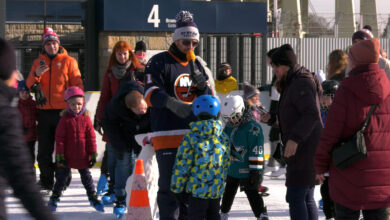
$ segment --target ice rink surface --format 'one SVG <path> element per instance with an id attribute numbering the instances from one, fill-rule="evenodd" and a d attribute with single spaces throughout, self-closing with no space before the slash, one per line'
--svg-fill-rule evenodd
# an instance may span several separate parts
<path id="1" fill-rule="evenodd" d="M 92 220 L 115 219 L 114 215 L 112 214 L 113 208 L 112 206 L 105 207 L 105 212 L 103 213 L 98 212 L 90 206 L 84 189 L 77 170 L 72 170 L 73 179 L 70 187 L 64 193 L 58 205 L 56 216 L 61 220 Z M 269 187 L 269 196 L 264 198 L 270 219 L 279 220 L 285 220 L 289 219 L 288 208 L 285 198 L 286 189 L 284 185 L 285 178 L 271 179 L 269 177 L 265 177 L 263 185 Z M 236 196 L 229 219 L 234 220 L 244 220 L 255 219 L 251 210 L 245 194 L 243 192 L 239 192 Z M 7 208 L 8 216 L 10 220 L 24 220 L 31 219 L 26 213 L 26 212 L 19 200 L 12 196 L 12 190 L 7 190 L 6 204 Z M 100 169 L 96 168 L 91 169 L 95 186 L 100 174 Z M 319 186 L 316 186 L 315 197 L 317 201 L 320 199 Z M 320 213 L 320 219 L 325 219 L 321 210 Z M 49 198 L 49 196 L 45 196 L 46 202 Z"/>

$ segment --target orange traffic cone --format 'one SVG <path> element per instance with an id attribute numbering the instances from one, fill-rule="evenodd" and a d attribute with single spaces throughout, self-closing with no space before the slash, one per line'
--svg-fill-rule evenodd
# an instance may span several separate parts
<path id="1" fill-rule="evenodd" d="M 132 189 L 128 209 L 127 220 L 153 220 L 150 207 L 147 188 L 145 176 L 144 172 L 143 159 L 137 159 L 136 166 L 133 178 Z"/>

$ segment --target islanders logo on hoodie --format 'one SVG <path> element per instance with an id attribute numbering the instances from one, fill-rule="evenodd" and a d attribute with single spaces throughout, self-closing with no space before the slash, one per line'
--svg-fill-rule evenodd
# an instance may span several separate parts
<path id="1" fill-rule="evenodd" d="M 192 103 L 196 97 L 195 90 L 196 90 L 194 86 L 192 85 L 192 81 L 190 78 L 190 74 L 188 73 L 183 73 L 177 77 L 174 83 L 174 91 L 176 98 L 180 100 L 185 103 Z"/>

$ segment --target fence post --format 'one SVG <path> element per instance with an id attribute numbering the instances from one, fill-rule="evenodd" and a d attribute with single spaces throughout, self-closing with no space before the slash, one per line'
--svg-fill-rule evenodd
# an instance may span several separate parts
<path id="1" fill-rule="evenodd" d="M 212 38 L 211 36 L 207 36 L 206 47 L 206 61 L 208 65 L 211 65 L 212 64 L 211 59 L 212 61 L 212 43 L 211 45 Z"/>
<path id="2" fill-rule="evenodd" d="M 6 0 L 0 0 L 0 37 L 4 39 L 5 39 L 5 32 L 6 16 Z"/>
<path id="3" fill-rule="evenodd" d="M 238 73 L 239 79 L 239 83 L 243 83 L 244 81 L 244 38 L 243 36 L 239 36 L 239 45 L 238 62 L 238 67 L 239 71 Z M 241 88 L 240 86 L 239 84 L 239 88 Z"/>
<path id="4" fill-rule="evenodd" d="M 217 69 L 219 64 L 221 64 L 222 56 L 221 57 L 222 52 L 221 41 L 221 36 L 217 36 L 216 39 L 216 69 Z"/>
<path id="5" fill-rule="evenodd" d="M 256 83 L 257 83 L 256 76 L 256 59 L 257 61 L 256 52 L 256 36 L 251 36 L 251 54 L 250 52 L 251 58 L 250 66 L 251 76 L 251 84 L 257 86 Z"/>
<path id="6" fill-rule="evenodd" d="M 229 36 L 227 40 L 227 62 L 231 65 L 232 69 L 232 76 L 236 78 L 237 80 L 238 74 L 238 69 L 237 54 L 238 50 L 237 49 L 237 36 Z"/>
<path id="7" fill-rule="evenodd" d="M 267 72 L 266 56 L 267 52 L 267 37 L 264 33 L 261 38 L 261 64 L 260 62 L 261 68 L 261 85 L 265 85 L 267 82 L 267 77 L 268 79 Z"/>

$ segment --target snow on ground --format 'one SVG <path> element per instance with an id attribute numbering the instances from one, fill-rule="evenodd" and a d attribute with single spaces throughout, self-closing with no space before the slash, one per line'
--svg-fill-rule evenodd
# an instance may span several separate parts
<path id="1" fill-rule="evenodd" d="M 59 220 L 89 220 L 116 219 L 112 213 L 113 209 L 112 207 L 105 207 L 105 212 L 103 213 L 98 212 L 90 206 L 84 189 L 77 170 L 72 170 L 73 179 L 69 189 L 65 191 L 58 206 L 56 214 Z M 288 208 L 285 198 L 286 189 L 284 185 L 285 178 L 274 179 L 272 180 L 266 176 L 262 185 L 269 187 L 270 196 L 264 198 L 270 219 L 275 220 L 285 220 L 289 219 Z M 255 220 L 244 192 L 239 192 L 236 196 L 230 215 L 230 220 Z M 6 207 L 7 205 L 8 218 L 11 220 L 25 220 L 30 219 L 20 202 L 12 195 L 12 190 L 7 190 Z M 95 168 L 91 169 L 95 186 L 100 174 L 100 169 Z M 316 201 L 320 200 L 319 186 L 316 186 L 315 197 Z M 325 219 L 321 210 L 320 212 L 320 219 Z M 49 196 L 45 196 L 46 202 L 49 198 Z"/>

